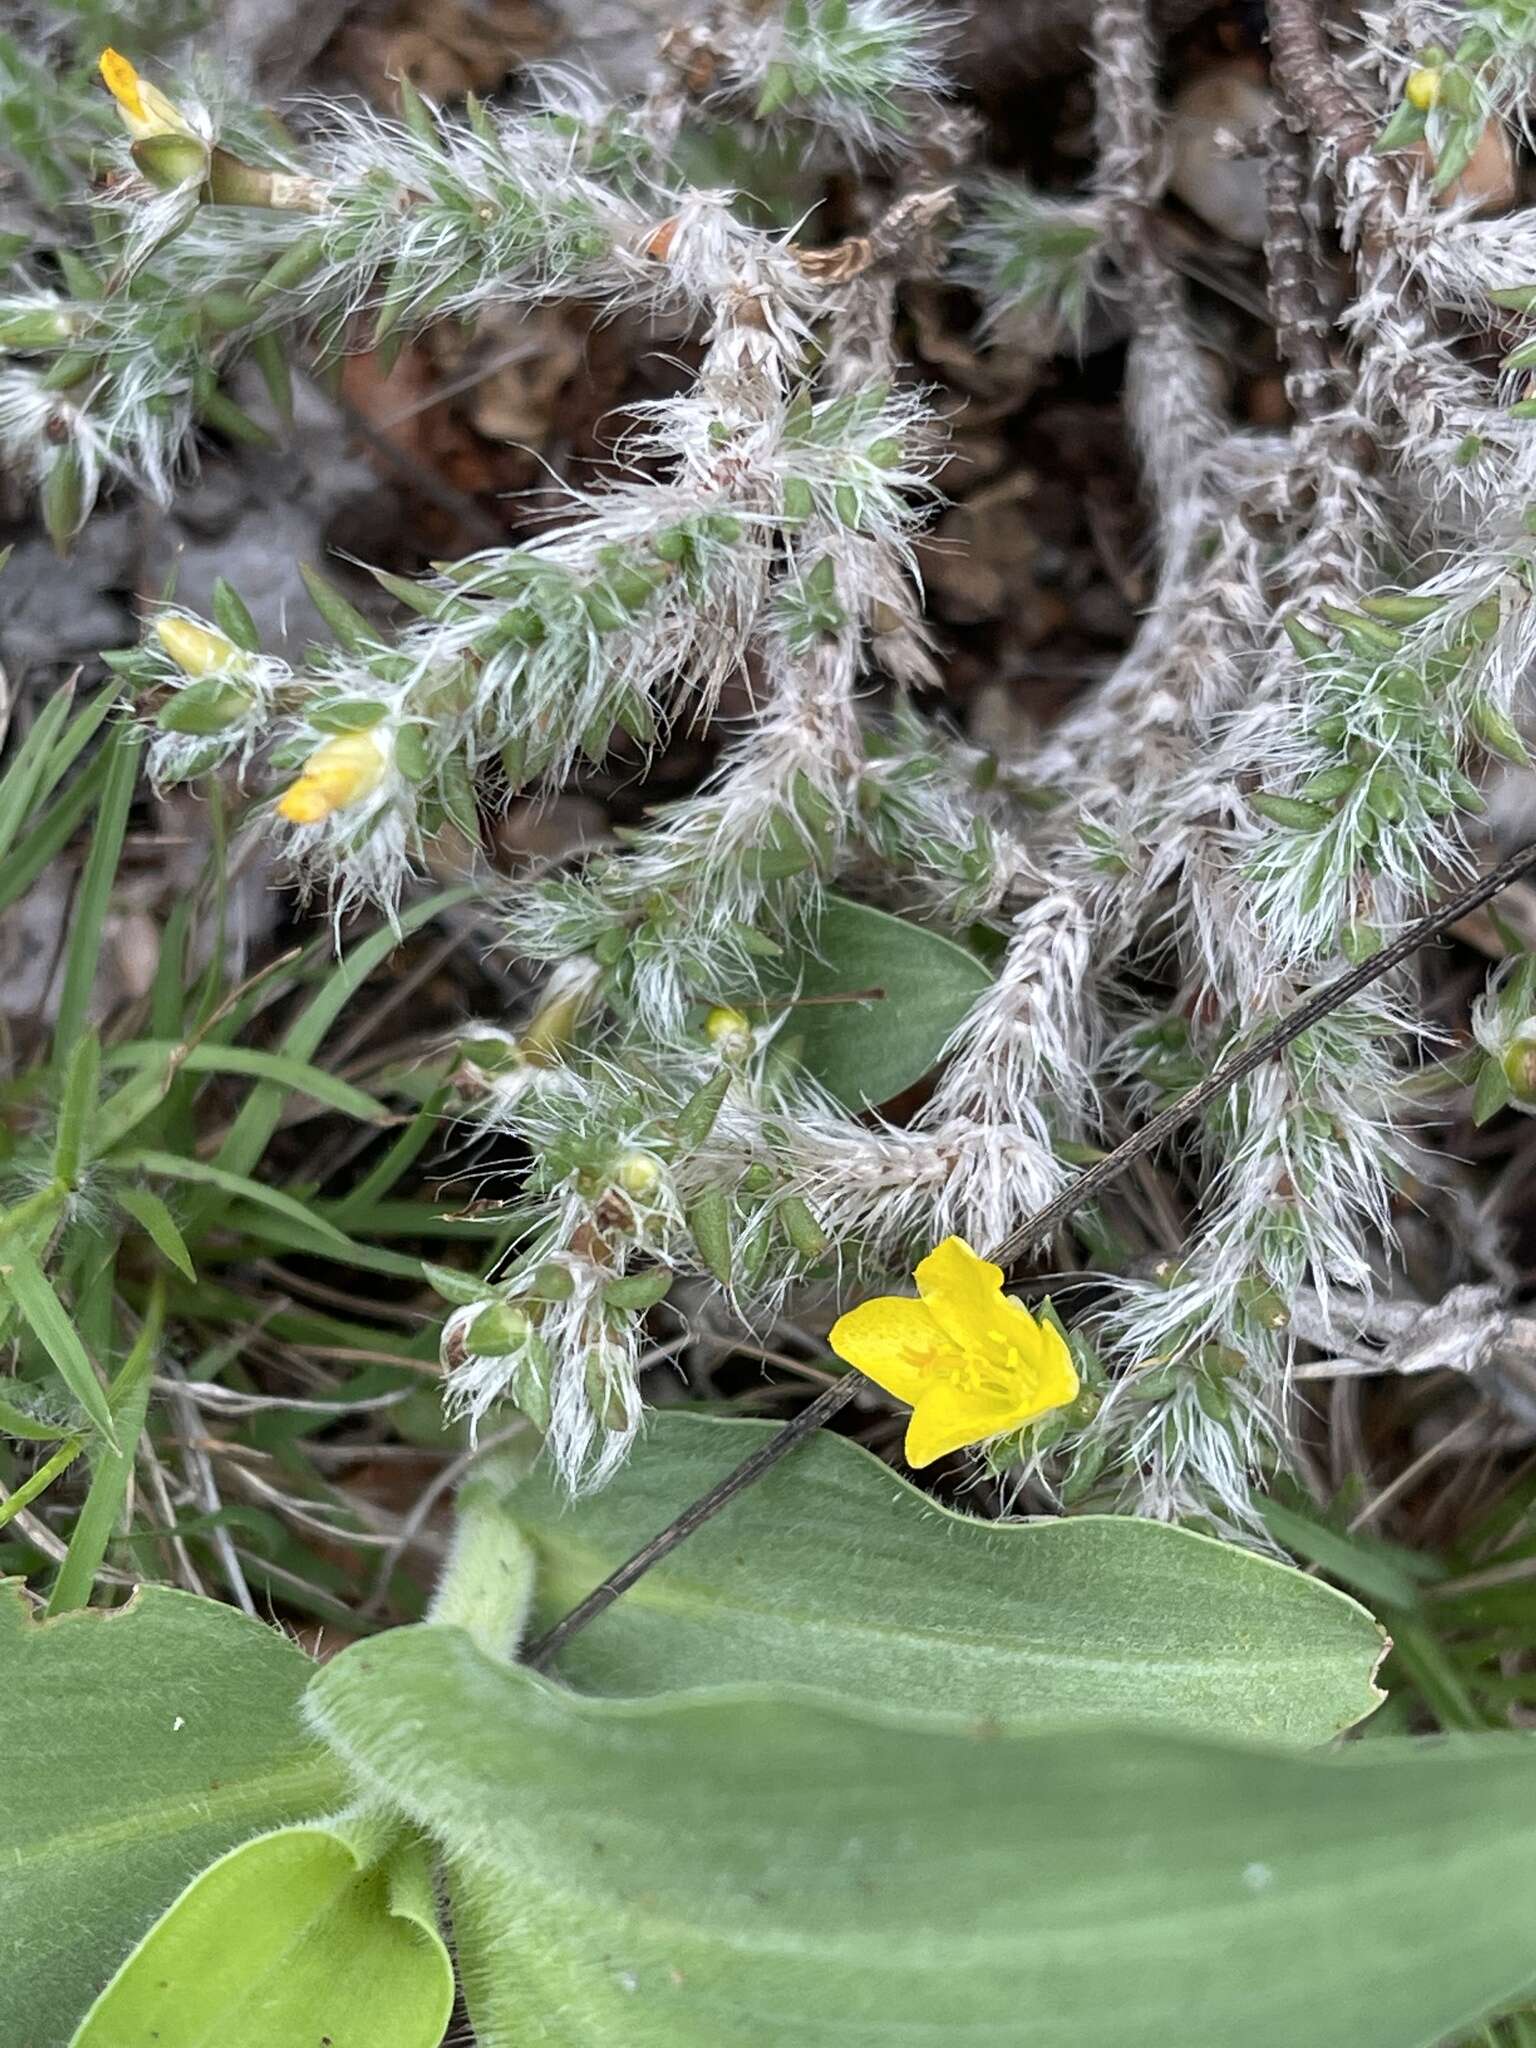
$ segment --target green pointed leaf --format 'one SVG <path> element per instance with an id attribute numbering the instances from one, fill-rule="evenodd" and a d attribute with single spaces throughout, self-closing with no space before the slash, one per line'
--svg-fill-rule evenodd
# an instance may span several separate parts
<path id="1" fill-rule="evenodd" d="M 1532 1984 L 1529 1902 L 1536 1875 L 1536 1746 L 1500 1737 L 1444 1749 L 1386 1739 L 1321 1759 L 1158 1731 L 1066 1728 L 1019 1731 L 846 1706 L 762 1686 L 641 1700 L 593 1700 L 485 1655 L 464 1632 L 424 1625 L 347 1648 L 318 1673 L 307 1697 L 311 1718 L 348 1764 L 446 1849 L 463 1976 L 480 2048 L 769 2048 L 957 2048 L 1431 2048 Z"/>
<path id="2" fill-rule="evenodd" d="M 767 994 L 799 997 L 784 1026 L 798 1039 L 802 1065 L 839 1101 L 854 1109 L 884 1103 L 931 1072 L 956 1027 L 991 983 L 987 969 L 973 954 L 940 934 L 877 909 L 829 893 L 822 898 L 802 941 L 780 961 L 764 964 L 762 980 Z"/>
<path id="3" fill-rule="evenodd" d="M 703 1144 L 710 1135 L 731 1083 L 731 1069 L 723 1067 L 699 1088 L 679 1112 L 674 1122 L 673 1133 L 676 1144 L 685 1152 L 693 1151 Z"/>
<path id="4" fill-rule="evenodd" d="M 1096 1516 L 1000 1525 L 945 1511 L 858 1445 L 824 1432 L 796 1451 L 568 1642 L 553 1669 L 580 1690 L 624 1694 L 762 1680 L 821 1687 L 854 1699 L 996 1720 L 1153 1719 L 1202 1731 L 1319 1743 L 1374 1710 L 1381 1697 L 1371 1678 L 1386 1646 L 1382 1631 L 1355 1601 L 1254 1552 L 1144 1519 Z M 769 1423 L 656 1412 L 621 1472 L 575 1508 L 539 1466 L 514 1489 L 510 1508 L 540 1559 L 531 1632 L 539 1633 L 773 1433 Z"/>
<path id="5" fill-rule="evenodd" d="M 275 1082 L 293 1093 L 310 1097 L 362 1122 L 388 1122 L 390 1113 L 375 1097 L 321 1068 L 293 1056 L 246 1047 L 206 1043 L 189 1046 L 167 1041 L 141 1040 L 113 1047 L 106 1058 L 109 1067 L 164 1064 L 170 1076 L 177 1072 L 237 1074 Z"/>
<path id="6" fill-rule="evenodd" d="M 309 564 L 300 563 L 300 573 L 314 605 L 343 648 L 353 652 L 377 641 L 377 633 L 361 612 L 326 578 Z"/>
<path id="7" fill-rule="evenodd" d="M 11 1233 L 0 1248 L 0 1289 L 11 1297 L 32 1332 L 53 1362 L 69 1391 L 109 1445 L 116 1447 L 116 1439 L 105 1394 L 80 1337 L 46 1274 L 18 1234 Z"/>
<path id="8" fill-rule="evenodd" d="M 0 1753 L 5 1760 L 3 1913 L 0 1917 L 0 2040 L 33 2048 L 64 2048 L 88 2005 L 147 1925 L 209 1861 L 256 1830 L 324 1812 L 346 1796 L 341 1774 L 300 1725 L 297 1703 L 313 1666 L 285 1637 L 219 1603 L 160 1588 L 143 1588 L 125 1608 L 77 1611 L 47 1622 L 32 1621 L 19 1582 L 0 1584 Z"/>
<path id="9" fill-rule="evenodd" d="M 213 617 L 228 639 L 238 647 L 252 653 L 260 653 L 260 636 L 250 612 L 239 594 L 223 577 L 215 581 L 212 600 Z"/>
<path id="10" fill-rule="evenodd" d="M 155 1150 L 145 1150 L 116 1154 L 108 1163 L 123 1168 L 211 1188 L 271 1211 L 295 1225 L 306 1235 L 323 1241 L 330 1250 L 353 1251 L 351 1241 L 312 1206 L 258 1181 L 223 1170 L 208 1162 Z"/>
<path id="11" fill-rule="evenodd" d="M 164 1257 L 190 1280 L 196 1282 L 197 1274 L 190 1252 L 169 1208 L 159 1196 L 146 1187 L 119 1187 L 115 1192 L 117 1203 L 139 1226 Z"/>
<path id="12" fill-rule="evenodd" d="M 1474 1085 L 1472 1104 L 1473 1124 L 1481 1126 L 1509 1104 L 1513 1097 L 1513 1091 L 1503 1066 L 1497 1058 L 1487 1057 Z"/>
<path id="13" fill-rule="evenodd" d="M 1249 796 L 1249 804 L 1261 817 L 1285 829 L 1299 831 L 1315 831 L 1328 823 L 1331 814 L 1323 805 L 1279 794 L 1256 792 Z"/>
<path id="14" fill-rule="evenodd" d="M 149 1932 L 87 2014 L 71 2048 L 277 2048 L 277 2044 L 328 2044 L 328 2048 L 438 2048 L 453 2005 L 453 1971 L 432 1914 L 430 1879 L 420 1847 L 409 1847 L 378 1863 L 359 1857 L 345 1827 L 291 1827 L 240 1845 L 198 1876 Z"/>

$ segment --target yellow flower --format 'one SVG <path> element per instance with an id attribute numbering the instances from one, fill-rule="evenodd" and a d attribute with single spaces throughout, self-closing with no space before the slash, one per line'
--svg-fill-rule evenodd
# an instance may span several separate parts
<path id="1" fill-rule="evenodd" d="M 918 1265 L 915 1276 L 920 1298 L 882 1297 L 863 1303 L 839 1319 L 828 1337 L 833 1352 L 913 1409 L 904 1447 L 907 1464 L 918 1469 L 961 1447 L 997 1436 L 1076 1398 L 1080 1384 L 1067 1346 L 1057 1329 L 1038 1321 L 1018 1302 L 1002 1293 L 1002 1269 L 980 1258 L 961 1238 L 949 1236 Z"/>
<path id="2" fill-rule="evenodd" d="M 171 613 L 155 620 L 154 632 L 168 656 L 188 677 L 199 678 L 222 671 L 238 658 L 238 650 L 226 637 Z"/>
<path id="3" fill-rule="evenodd" d="M 139 75 L 132 63 L 109 47 L 101 53 L 99 71 L 118 105 L 123 124 L 136 142 L 167 134 L 193 136 L 196 132 L 171 100 Z"/>
<path id="4" fill-rule="evenodd" d="M 297 780 L 282 794 L 275 805 L 279 814 L 291 823 L 302 826 L 320 823 L 332 813 L 360 802 L 377 788 L 389 769 L 388 753 L 371 732 L 342 734 L 325 742 L 310 756 Z"/>
<path id="5" fill-rule="evenodd" d="M 1406 84 L 1405 96 L 1410 105 L 1421 111 L 1428 112 L 1438 101 L 1441 88 L 1441 73 L 1439 67 L 1421 67 L 1411 73 Z"/>

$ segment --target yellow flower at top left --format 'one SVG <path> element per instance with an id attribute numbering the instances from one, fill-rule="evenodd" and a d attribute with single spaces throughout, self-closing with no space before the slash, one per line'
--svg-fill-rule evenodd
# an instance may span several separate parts
<path id="1" fill-rule="evenodd" d="M 913 1409 L 904 1447 L 907 1464 L 918 1469 L 959 1448 L 1002 1435 L 1077 1398 L 1080 1383 L 1067 1345 L 1057 1329 L 1002 1292 L 1003 1270 L 978 1256 L 961 1238 L 946 1239 L 915 1268 L 919 1298 L 880 1297 L 861 1304 L 838 1320 L 828 1338 L 833 1352 Z"/>
<path id="2" fill-rule="evenodd" d="M 131 62 L 109 47 L 102 52 L 99 62 L 100 73 L 116 101 L 124 126 L 136 142 L 164 135 L 195 136 L 195 130 L 173 102 L 139 74 Z"/>

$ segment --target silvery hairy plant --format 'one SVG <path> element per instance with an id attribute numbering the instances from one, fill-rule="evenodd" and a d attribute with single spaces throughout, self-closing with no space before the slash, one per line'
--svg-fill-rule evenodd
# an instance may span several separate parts
<path id="1" fill-rule="evenodd" d="M 1070 197 L 972 177 L 945 73 L 950 15 L 897 0 L 721 0 L 668 35 L 652 92 L 630 105 L 561 74 L 510 107 L 300 108 L 286 127 L 261 119 L 227 80 L 151 80 L 111 52 L 104 68 L 124 121 L 88 252 L 17 258 L 0 304 L 0 448 L 34 480 L 61 545 L 110 486 L 170 495 L 204 428 L 237 439 L 260 431 L 223 389 L 230 365 L 253 356 L 280 403 L 288 352 L 393 351 L 428 322 L 569 299 L 699 342 L 690 382 L 639 411 L 606 485 L 575 491 L 538 537 L 384 583 L 404 621 L 384 631 L 315 579 L 331 641 L 292 664 L 265 653 L 234 591 L 205 620 L 168 601 L 116 666 L 145 711 L 160 786 L 225 774 L 250 786 L 249 823 L 335 905 L 395 905 L 447 833 L 474 840 L 482 804 L 557 788 L 619 743 L 644 757 L 748 685 L 704 784 L 584 861 L 506 892 L 506 939 L 544 978 L 529 1012 L 465 1034 L 463 1112 L 527 1148 L 517 1251 L 495 1287 L 460 1289 L 443 1335 L 451 1399 L 478 1418 L 508 1399 L 536 1419 L 568 1484 L 596 1485 L 620 1462 L 639 1422 L 648 1315 L 674 1287 L 691 1320 L 819 1317 L 896 1278 L 949 1234 L 996 1252 L 1085 1156 L 1268 1029 L 1343 962 L 1367 958 L 1478 857 L 1481 782 L 1525 761 L 1523 681 L 1536 654 L 1536 466 L 1520 317 L 1536 306 L 1536 213 L 1481 214 L 1457 182 L 1480 143 L 1520 124 L 1536 55 L 1536 10 L 1511 0 L 1371 13 L 1335 42 L 1311 0 L 1271 0 L 1277 112 L 1267 145 L 1269 294 L 1292 417 L 1286 428 L 1240 428 L 1226 414 L 1195 307 L 1156 224 L 1166 167 L 1154 32 L 1144 0 L 1101 0 L 1092 15 L 1096 169 Z M 1254 1529 L 1253 1489 L 1294 1446 L 1291 1303 L 1348 1315 L 1390 1276 L 1397 1193 L 1424 1171 L 1425 1038 L 1404 969 L 1328 1017 L 1214 1107 L 1175 1166 L 1189 1215 L 1176 1248 L 1107 1206 L 1056 1259 L 1106 1267 L 1073 1333 L 1078 1398 L 992 1447 L 993 1462 L 1040 1496 Z M 1156 583 L 1125 656 L 1046 733 L 988 760 L 933 709 L 943 658 L 924 622 L 916 558 L 943 438 L 930 397 L 900 363 L 895 318 L 903 280 L 945 267 L 982 299 L 983 331 L 1070 353 L 1096 304 L 1129 331 L 1124 400 L 1155 538 Z M 795 1054 L 781 975 L 834 890 L 983 946 L 995 967 L 916 1105 L 852 1108 Z M 731 120 L 853 173 L 868 199 L 864 232 L 834 246 L 756 225 L 730 192 L 692 188 L 676 169 L 684 126 Z M 1511 969 L 1477 1012 L 1482 1104 L 1529 1099 L 1530 977 Z M 1469 326 L 1508 336 L 1498 369 L 1465 344 Z"/>

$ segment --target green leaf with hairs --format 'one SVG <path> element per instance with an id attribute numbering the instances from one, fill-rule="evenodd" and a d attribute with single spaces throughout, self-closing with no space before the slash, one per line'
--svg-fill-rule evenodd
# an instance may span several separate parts
<path id="1" fill-rule="evenodd" d="M 133 1952 L 86 2016 L 70 2048 L 312 2048 L 438 2048 L 454 2002 L 453 1968 L 436 1926 L 429 1866 L 419 1844 L 401 1844 L 377 1860 L 368 1854 L 378 1825 L 366 1821 L 285 1828 L 234 1848 L 194 1879 Z"/>
<path id="2" fill-rule="evenodd" d="M 1062 1726 L 1022 1730 L 840 1703 L 762 1684 L 641 1700 L 591 1699 L 481 1651 L 464 1631 L 426 1624 L 349 1647 L 319 1671 L 307 1695 L 311 1719 L 352 1771 L 436 1839 L 445 1852 L 462 1976 L 480 2048 L 958 2048 L 1427 2048 L 1456 2035 L 1536 1981 L 1529 1913 L 1536 1872 L 1536 1745 L 1500 1735 L 1444 1747 L 1387 1739 L 1325 1758 L 1145 1729 Z"/>
<path id="3" fill-rule="evenodd" d="M 19 1582 L 0 1582 L 0 1744 L 6 1787 L 0 1830 L 0 2040 L 28 2048 L 64 2048 L 89 2004 L 151 1922 L 204 1865 L 253 1832 L 327 1811 L 345 1797 L 345 1780 L 299 1722 L 298 1702 L 313 1666 L 282 1634 L 215 1601 L 150 1586 L 115 1611 L 78 1610 L 47 1621 L 33 1620 Z"/>
<path id="4" fill-rule="evenodd" d="M 1204 1536 L 1138 1518 L 1093 1516 L 1000 1525 L 945 1510 L 854 1443 L 824 1432 L 800 1447 L 568 1642 L 553 1669 L 576 1689 L 617 1695 L 763 1680 L 817 1687 L 849 1698 L 997 1721 L 1153 1720 L 1196 1730 L 1304 1743 L 1323 1741 L 1373 1711 L 1381 1697 L 1371 1678 L 1387 1644 L 1383 1632 L 1359 1604 L 1284 1564 Z M 654 1412 L 628 1462 L 603 1489 L 573 1505 L 538 1465 L 514 1489 L 509 1508 L 539 1557 L 532 1630 L 537 1634 L 774 1434 L 770 1423 Z"/>

